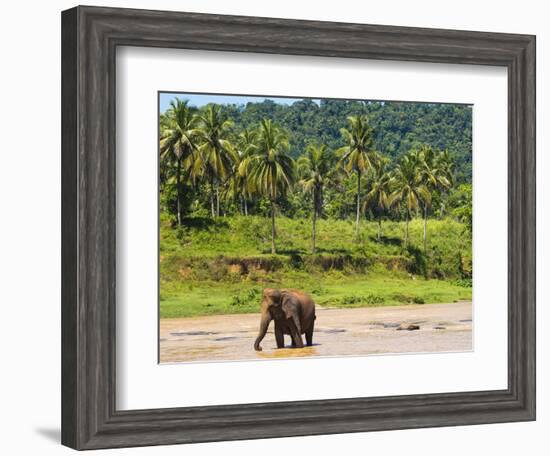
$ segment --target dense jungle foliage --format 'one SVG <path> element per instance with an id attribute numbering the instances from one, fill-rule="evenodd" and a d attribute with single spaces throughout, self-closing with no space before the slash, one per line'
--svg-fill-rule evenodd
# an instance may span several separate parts
<path id="1" fill-rule="evenodd" d="M 333 100 L 302 100 L 289 105 L 267 100 L 243 105 L 211 104 L 195 109 L 186 100 L 175 97 L 166 112 L 160 114 L 160 272 L 161 316 L 168 317 L 215 313 L 247 312 L 257 310 L 258 294 L 263 286 L 302 288 L 325 305 L 344 306 L 445 302 L 471 298 L 472 259 L 471 254 L 471 107 L 462 105 L 392 102 L 368 102 Z"/>
<path id="2" fill-rule="evenodd" d="M 336 150 L 345 144 L 339 130 L 345 125 L 347 117 L 365 115 L 373 132 L 373 148 L 394 160 L 414 149 L 426 145 L 438 150 L 449 150 L 452 154 L 455 167 L 456 184 L 471 183 L 472 117 L 471 105 L 372 101 L 354 101 L 331 99 L 312 100 L 304 99 L 291 105 L 279 104 L 271 100 L 243 105 L 221 105 L 223 112 L 233 123 L 232 130 L 237 133 L 246 129 L 253 129 L 264 119 L 269 119 L 293 134 L 289 137 L 289 155 L 295 158 L 299 157 L 310 143 L 325 144 L 330 150 Z"/>

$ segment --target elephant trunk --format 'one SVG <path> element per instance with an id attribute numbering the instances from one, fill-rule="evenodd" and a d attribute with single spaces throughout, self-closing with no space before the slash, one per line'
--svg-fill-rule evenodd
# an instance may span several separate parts
<path id="1" fill-rule="evenodd" d="M 269 324 L 271 320 L 271 315 L 267 312 L 263 312 L 262 315 L 258 337 L 256 339 L 254 344 L 254 348 L 256 351 L 260 351 L 263 349 L 259 346 L 264 337 L 267 331 Z"/>

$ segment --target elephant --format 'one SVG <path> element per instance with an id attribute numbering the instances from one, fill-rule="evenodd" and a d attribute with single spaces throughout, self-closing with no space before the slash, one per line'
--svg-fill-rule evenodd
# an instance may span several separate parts
<path id="1" fill-rule="evenodd" d="M 262 351 L 260 344 L 266 333 L 271 320 L 274 320 L 275 328 L 274 329 L 277 348 L 284 348 L 284 334 L 291 335 L 292 347 L 303 348 L 304 346 L 301 334 L 305 333 L 307 346 L 311 346 L 313 342 L 314 323 L 316 318 L 315 311 L 315 304 L 310 296 L 302 292 L 296 290 L 282 289 L 264 289 L 261 304 L 261 320 L 259 332 L 254 344 L 255 351 Z"/>

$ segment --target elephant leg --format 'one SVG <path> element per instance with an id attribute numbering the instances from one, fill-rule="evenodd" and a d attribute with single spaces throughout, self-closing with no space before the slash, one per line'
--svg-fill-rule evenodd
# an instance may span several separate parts
<path id="1" fill-rule="evenodd" d="M 296 348 L 303 348 L 304 346 L 302 338 L 300 334 L 295 330 L 293 330 L 292 337 L 293 343 L 293 347 Z"/>
<path id="2" fill-rule="evenodd" d="M 305 334 L 306 338 L 306 342 L 307 346 L 312 346 L 313 344 L 313 337 L 314 325 L 314 321 L 312 321 L 308 330 L 306 330 Z"/>
<path id="3" fill-rule="evenodd" d="M 280 325 L 276 321 L 275 324 L 275 335 L 277 348 L 284 348 L 284 334 Z"/>
<path id="4" fill-rule="evenodd" d="M 304 347 L 303 342 L 301 335 L 301 329 L 300 322 L 297 316 L 294 316 L 292 319 L 294 324 L 290 324 L 291 330 L 291 336 L 293 341 L 293 345 L 297 348 L 302 348 Z"/>

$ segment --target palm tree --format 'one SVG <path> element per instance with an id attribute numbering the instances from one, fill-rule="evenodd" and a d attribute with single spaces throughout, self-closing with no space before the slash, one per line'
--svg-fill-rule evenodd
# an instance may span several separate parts
<path id="1" fill-rule="evenodd" d="M 220 184 L 230 177 L 233 168 L 233 164 L 237 159 L 233 146 L 227 138 L 228 131 L 232 124 L 230 120 L 225 119 L 222 114 L 220 107 L 215 105 L 208 105 L 204 114 L 200 116 L 202 124 L 200 130 L 200 135 L 203 142 L 200 148 L 202 165 L 210 185 L 210 190 L 211 214 L 213 218 L 220 215 L 220 207 L 219 188 Z"/>
<path id="2" fill-rule="evenodd" d="M 433 199 L 433 193 L 447 189 L 451 187 L 452 179 L 452 164 L 448 152 L 437 152 L 429 146 L 424 146 L 419 150 L 420 158 L 420 173 L 426 187 L 430 193 L 429 200 L 422 200 L 424 224 L 423 237 L 424 251 L 427 252 L 427 232 L 428 214 L 431 207 L 431 203 Z"/>
<path id="3" fill-rule="evenodd" d="M 440 170 L 440 174 L 446 177 L 447 183 L 440 186 L 439 190 L 443 194 L 450 190 L 454 183 L 454 162 L 449 152 L 445 149 L 446 150 L 441 151 L 436 155 L 435 160 L 437 168 Z M 440 204 L 440 214 L 444 214 L 445 210 L 445 204 L 443 199 Z"/>
<path id="4" fill-rule="evenodd" d="M 411 216 L 411 212 L 418 210 L 423 200 L 425 202 L 430 201 L 431 195 L 423 181 L 421 170 L 421 157 L 419 153 L 415 152 L 410 152 L 401 158 L 392 176 L 392 186 L 394 189 L 391 196 L 391 202 L 400 202 L 404 204 L 406 212 L 406 226 L 404 244 L 407 248 L 409 235 L 409 223 Z"/>
<path id="5" fill-rule="evenodd" d="M 177 223 L 181 227 L 183 204 L 182 173 L 187 172 L 194 181 L 199 172 L 197 166 L 198 158 L 198 139 L 197 118 L 188 106 L 188 100 L 183 101 L 177 98 L 171 101 L 170 107 L 165 114 L 161 116 L 160 127 L 160 157 L 161 163 L 167 170 L 171 165 L 175 166 L 175 173 L 177 193 Z"/>
<path id="6" fill-rule="evenodd" d="M 381 219 L 383 212 L 390 209 L 391 205 L 391 177 L 386 169 L 390 159 L 377 154 L 373 161 L 373 172 L 370 178 L 370 189 L 366 195 L 365 202 L 363 207 L 364 211 L 372 210 L 376 213 L 378 221 L 378 226 L 377 241 L 380 242 L 381 238 Z"/>
<path id="7" fill-rule="evenodd" d="M 323 190 L 325 185 L 330 178 L 334 163 L 334 154 L 324 145 L 317 145 L 309 144 L 306 149 L 305 154 L 300 157 L 297 162 L 298 172 L 303 176 L 300 182 L 306 192 L 311 192 L 313 199 L 312 224 L 312 253 L 316 254 L 316 225 L 317 217 L 322 215 L 323 197 Z"/>
<path id="8" fill-rule="evenodd" d="M 256 149 L 256 144 L 257 136 L 255 131 L 248 129 L 244 129 L 240 134 L 237 140 L 238 163 L 235 168 L 234 180 L 242 201 L 243 213 L 246 217 L 248 214 L 248 202 L 253 196 L 247 183 L 248 177 L 244 169 L 241 171 L 239 170 L 240 164 L 245 158 L 251 156 Z"/>
<path id="9" fill-rule="evenodd" d="M 356 216 L 356 237 L 359 233 L 359 227 L 361 203 L 361 176 L 372 168 L 372 158 L 373 152 L 372 148 L 373 142 L 373 130 L 368 124 L 368 120 L 366 116 L 348 116 L 349 125 L 349 129 L 343 128 L 339 131 L 347 144 L 336 152 L 342 156 L 341 161 L 347 173 L 355 172 L 357 175 Z"/>
<path id="10" fill-rule="evenodd" d="M 292 186 L 294 181 L 294 161 L 288 154 L 289 143 L 286 133 L 280 128 L 275 125 L 268 119 L 263 119 L 260 124 L 255 147 L 252 154 L 244 158 L 239 167 L 239 172 L 248 176 L 247 187 L 250 191 L 268 198 L 271 205 L 271 220 L 272 224 L 271 237 L 271 248 L 272 254 L 276 254 L 275 241 L 275 211 L 276 199 L 280 196 L 284 196 Z"/>

